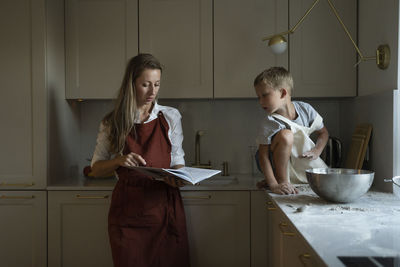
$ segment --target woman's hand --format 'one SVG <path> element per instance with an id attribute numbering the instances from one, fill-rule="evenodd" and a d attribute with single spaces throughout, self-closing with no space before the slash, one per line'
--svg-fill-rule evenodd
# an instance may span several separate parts
<path id="1" fill-rule="evenodd" d="M 120 155 L 115 158 L 119 166 L 126 167 L 146 166 L 146 162 L 143 157 L 138 154 L 131 152 L 131 153 L 124 155 Z"/>
<path id="2" fill-rule="evenodd" d="M 175 178 L 174 176 L 169 176 L 164 178 L 164 182 L 171 186 L 176 188 L 178 187 L 182 187 L 186 184 L 185 183 L 182 179 Z"/>
<path id="3" fill-rule="evenodd" d="M 271 189 L 273 193 L 285 195 L 292 194 L 297 194 L 298 192 L 298 191 L 292 184 L 288 183 L 284 182 L 286 183 L 275 184 L 270 186 L 270 190 Z"/>

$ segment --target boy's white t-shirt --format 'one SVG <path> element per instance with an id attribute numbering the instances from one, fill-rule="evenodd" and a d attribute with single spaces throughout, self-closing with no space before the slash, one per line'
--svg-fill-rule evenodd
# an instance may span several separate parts
<path id="1" fill-rule="evenodd" d="M 280 131 L 284 129 L 290 129 L 290 126 L 283 122 L 277 119 L 270 115 L 266 115 L 262 121 L 259 128 L 256 139 L 257 146 L 261 144 L 270 145 L 273 136 Z M 310 127 L 316 117 L 318 113 L 310 104 L 304 102 L 298 101 L 291 101 L 294 105 L 296 112 L 298 115 L 296 119 L 292 121 L 303 126 Z M 318 130 L 322 129 L 324 126 L 322 123 L 322 125 Z"/>

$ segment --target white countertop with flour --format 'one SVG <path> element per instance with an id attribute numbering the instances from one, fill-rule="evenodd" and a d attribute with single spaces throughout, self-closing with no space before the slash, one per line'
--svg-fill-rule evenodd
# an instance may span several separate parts
<path id="1" fill-rule="evenodd" d="M 344 266 L 337 256 L 400 257 L 400 200 L 394 194 L 370 191 L 355 202 L 343 204 L 327 202 L 319 197 L 312 191 L 308 185 L 299 185 L 298 188 L 300 192 L 296 195 L 277 195 L 272 193 L 268 193 L 277 205 L 286 215 L 315 251 L 328 266 Z"/>

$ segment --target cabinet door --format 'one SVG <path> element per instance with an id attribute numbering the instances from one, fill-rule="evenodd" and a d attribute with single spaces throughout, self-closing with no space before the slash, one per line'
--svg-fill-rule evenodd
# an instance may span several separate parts
<path id="1" fill-rule="evenodd" d="M 266 210 L 267 208 L 267 217 L 268 233 L 267 231 L 268 239 L 268 251 L 266 252 L 268 255 L 268 266 L 274 267 L 278 267 L 285 266 L 282 263 L 282 258 L 283 242 L 281 233 L 279 228 L 279 224 L 283 221 L 283 216 L 281 212 L 275 205 L 271 198 L 267 197 Z"/>
<path id="2" fill-rule="evenodd" d="M 250 231 L 249 192 L 206 191 L 182 192 L 186 215 L 191 263 L 191 267 L 203 267 L 236 266 L 241 267 L 250 265 Z"/>
<path id="3" fill-rule="evenodd" d="M 309 246 L 307 243 L 297 231 L 291 223 L 286 220 L 284 220 L 280 223 L 279 227 L 281 231 L 282 239 L 282 266 L 300 267 L 307 266 L 312 266 L 316 267 L 321 266 L 326 266 Z"/>
<path id="4" fill-rule="evenodd" d="M 109 245 L 107 222 L 108 213 L 111 195 L 111 191 L 49 191 L 48 196 L 48 239 L 49 241 L 48 252 L 49 267 L 62 266 L 112 266 L 111 249 Z"/>
<path id="5" fill-rule="evenodd" d="M 17 189 L 21 188 L 42 189 L 46 188 L 46 150 L 47 135 L 46 120 L 46 108 L 47 100 L 45 78 L 45 0 L 36 1 L 26 0 L 15 1 L 11 0 L 5 0 L 0 2 L 0 31 L 1 35 L 0 48 L 0 117 L 1 125 L 0 138 L 1 142 L 0 169 L 0 189 Z"/>
<path id="6" fill-rule="evenodd" d="M 99 99 L 105 99 L 116 98 L 118 90 L 121 84 L 127 61 L 131 57 L 137 54 L 138 50 L 138 27 L 137 0 L 65 0 L 66 58 L 66 99 L 90 98 Z"/>
<path id="7" fill-rule="evenodd" d="M 0 265 L 11 267 L 30 266 L 41 267 L 47 265 L 46 250 L 47 250 L 46 233 L 46 192 L 42 191 L 0 191 L 0 212 L 1 216 L 0 225 Z"/>
<path id="8" fill-rule="evenodd" d="M 212 0 L 165 0 L 161 1 L 157 0 L 141 0 L 139 6 L 139 35 L 139 48 L 140 52 L 147 52 L 152 54 L 158 58 L 164 67 L 160 92 L 159 93 L 161 98 L 213 98 L 213 90 L 212 77 L 213 73 L 212 58 Z"/>
<path id="9" fill-rule="evenodd" d="M 320 1 L 295 32 L 289 37 L 290 55 L 290 70 L 293 76 L 294 82 L 294 97 L 339 97 L 356 96 L 356 69 L 354 66 L 357 61 L 356 52 L 352 44 L 326 1 Z M 332 1 L 353 38 L 356 38 L 357 14 L 357 0 L 339 0 L 337 1 Z M 290 0 L 290 8 L 289 19 L 291 27 L 295 25 L 315 0 Z"/>
<path id="10" fill-rule="evenodd" d="M 267 266 L 268 260 L 268 240 L 269 238 L 268 233 L 268 229 L 266 205 L 266 193 L 263 189 L 263 191 L 251 191 L 251 266 L 254 267 L 263 266 L 263 267 Z"/>
<path id="11" fill-rule="evenodd" d="M 276 65 L 288 67 L 288 52 L 277 56 L 273 54 L 267 45 L 267 42 L 263 42 L 262 38 L 273 34 L 277 32 L 286 31 L 288 27 L 288 0 L 252 0 L 248 1 L 238 0 L 219 0 L 214 2 L 214 69 L 215 73 L 214 78 L 214 94 L 216 98 L 249 97 L 256 97 L 253 86 L 253 82 L 256 76 L 265 69 Z"/>

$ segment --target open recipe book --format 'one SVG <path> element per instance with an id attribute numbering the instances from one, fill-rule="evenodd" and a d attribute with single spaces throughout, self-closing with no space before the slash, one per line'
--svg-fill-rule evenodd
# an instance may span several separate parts
<path id="1" fill-rule="evenodd" d="M 194 185 L 194 184 L 198 183 L 215 175 L 221 172 L 220 170 L 207 169 L 188 167 L 183 167 L 179 169 L 166 169 L 162 168 L 144 167 L 138 166 L 140 167 L 131 167 L 129 168 L 134 169 L 152 177 L 157 180 L 161 180 L 166 177 L 171 175 L 182 179 Z"/>

